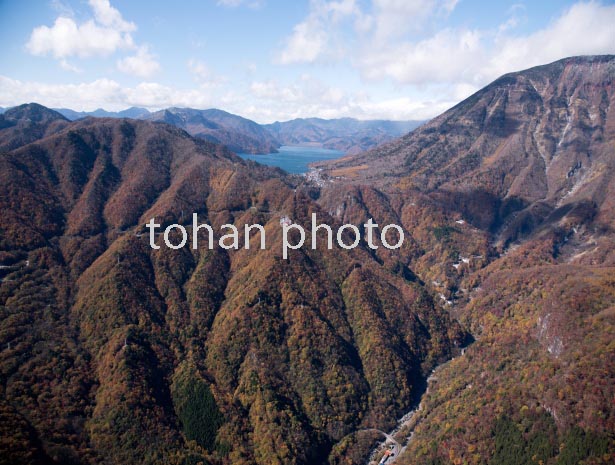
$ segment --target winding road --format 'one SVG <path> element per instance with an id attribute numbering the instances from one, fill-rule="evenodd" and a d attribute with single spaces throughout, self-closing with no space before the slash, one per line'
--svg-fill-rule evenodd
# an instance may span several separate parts
<path id="1" fill-rule="evenodd" d="M 371 431 L 376 432 L 382 435 L 386 438 L 385 444 L 390 443 L 394 446 L 390 449 L 392 453 L 389 459 L 383 463 L 382 459 L 378 464 L 387 464 L 385 465 L 393 464 L 397 459 L 403 450 L 401 445 L 394 437 L 387 433 L 381 430 L 372 428 L 368 429 L 362 431 Z"/>

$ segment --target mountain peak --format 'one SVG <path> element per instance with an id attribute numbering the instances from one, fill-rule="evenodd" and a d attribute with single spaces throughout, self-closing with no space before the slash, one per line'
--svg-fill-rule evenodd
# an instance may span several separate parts
<path id="1" fill-rule="evenodd" d="M 52 133 L 59 131 L 69 123 L 67 119 L 59 113 L 36 103 L 29 103 L 10 108 L 0 115 L 0 150 L 11 150 L 20 146 L 25 145 Z"/>
<path id="2" fill-rule="evenodd" d="M 23 104 L 9 109 L 4 112 L 3 116 L 6 120 L 15 121 L 29 121 L 37 123 L 47 123 L 58 120 L 62 120 L 67 121 L 67 119 L 59 113 L 44 106 L 37 103 L 29 103 L 27 104 Z"/>

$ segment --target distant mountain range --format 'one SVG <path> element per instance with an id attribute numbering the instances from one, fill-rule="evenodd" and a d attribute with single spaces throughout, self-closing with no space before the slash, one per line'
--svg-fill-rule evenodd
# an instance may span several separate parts
<path id="1" fill-rule="evenodd" d="M 218 109 L 199 110 L 184 108 L 170 108 L 142 116 L 140 119 L 167 123 L 185 130 L 192 135 L 216 143 L 225 145 L 233 152 L 257 154 L 276 152 L 281 145 L 265 128 L 253 121 Z"/>
<path id="2" fill-rule="evenodd" d="M 307 119 L 296 119 L 285 122 L 277 122 L 264 126 L 284 145 L 311 145 L 343 151 L 347 154 L 356 154 L 403 135 L 422 125 L 423 121 L 402 121 L 372 120 L 362 121 L 351 118 L 331 119 L 309 118 Z"/>
<path id="3" fill-rule="evenodd" d="M 72 121 L 88 117 L 102 117 L 125 118 L 138 118 L 146 116 L 150 114 L 148 109 L 136 107 L 132 107 L 118 112 L 110 112 L 100 108 L 91 112 L 83 112 L 85 111 L 78 112 L 71 109 L 64 108 L 56 109 L 54 110 L 56 111 Z"/>
<path id="4" fill-rule="evenodd" d="M 251 120 L 217 109 L 200 110 L 188 108 L 170 108 L 151 113 L 146 108 L 133 107 L 117 112 L 111 112 L 101 109 L 90 112 L 80 112 L 65 108 L 54 109 L 69 120 L 73 121 L 88 117 L 130 118 L 164 122 L 186 130 L 190 135 L 221 144 L 238 153 L 262 154 L 275 153 L 280 146 L 285 145 L 320 147 L 342 151 L 347 154 L 356 154 L 370 149 L 401 136 L 420 126 L 424 121 L 359 120 L 351 118 L 330 119 L 310 118 L 261 125 Z"/>

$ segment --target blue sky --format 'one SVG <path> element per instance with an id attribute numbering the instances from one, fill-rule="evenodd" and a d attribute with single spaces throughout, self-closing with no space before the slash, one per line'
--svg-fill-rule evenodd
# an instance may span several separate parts
<path id="1" fill-rule="evenodd" d="M 25 2 L 0 1 L 0 107 L 34 101 L 53 107 L 92 110 L 101 107 L 112 111 L 139 105 L 153 110 L 171 106 L 202 108 L 217 107 L 262 122 L 313 116 L 402 119 L 426 119 L 437 115 L 502 74 L 574 55 L 615 53 L 615 5 L 613 1 L 480 2 L 472 0 L 207 0 L 182 2 L 107 0 L 36 0 Z"/>

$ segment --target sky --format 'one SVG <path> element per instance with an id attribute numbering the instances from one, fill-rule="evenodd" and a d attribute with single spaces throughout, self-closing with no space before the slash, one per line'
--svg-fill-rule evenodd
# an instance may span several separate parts
<path id="1" fill-rule="evenodd" d="M 50 107 L 89 111 L 99 108 L 116 111 L 135 106 L 156 110 L 169 107 L 218 108 L 264 123 L 304 117 L 412 120 L 431 119 L 503 74 L 547 63 L 572 55 L 615 54 L 615 1 L 555 1 L 395 0 L 195 0 L 181 2 L 118 0 L 44 0 L 0 1 L 0 106 L 7 107 L 34 101 Z"/>

